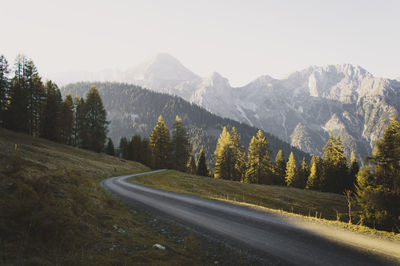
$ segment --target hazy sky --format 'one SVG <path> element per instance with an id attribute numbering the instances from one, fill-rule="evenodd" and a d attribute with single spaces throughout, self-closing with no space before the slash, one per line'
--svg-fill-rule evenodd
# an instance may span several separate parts
<path id="1" fill-rule="evenodd" d="M 22 53 L 33 59 L 42 75 L 73 70 L 97 71 L 106 68 L 124 69 L 139 64 L 146 58 L 160 52 L 169 53 L 177 58 L 192 71 L 206 77 L 216 70 L 229 79 L 232 85 L 242 85 L 265 73 L 278 78 L 311 65 L 349 63 L 361 65 L 376 76 L 395 78 L 400 76 L 400 1 L 382 0 L 378 1 L 366 0 L 299 1 L 215 0 L 211 1 L 199 0 L 138 1 L 128 0 L 97 1 L 71 0 L 62 1 L 48 0 L 30 1 L 0 0 L 1 14 L 0 53 L 4 54 L 12 65 L 16 54 Z"/>

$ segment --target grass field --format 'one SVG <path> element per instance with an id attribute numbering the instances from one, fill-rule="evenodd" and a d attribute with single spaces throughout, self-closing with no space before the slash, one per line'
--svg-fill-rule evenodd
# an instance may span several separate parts
<path id="1" fill-rule="evenodd" d="M 103 190 L 98 183 L 104 178 L 123 174 L 147 171 L 148 168 L 138 163 L 130 162 L 102 154 L 95 153 L 8 131 L 0 128 L 0 265 L 133 265 L 150 264 L 154 265 L 165 264 L 204 264 L 204 257 L 169 239 L 146 225 L 148 219 L 146 215 L 115 199 Z M 151 247 L 156 243 L 166 246 L 166 251 Z M 180 228 L 170 228 L 178 232 Z"/>
<path id="2" fill-rule="evenodd" d="M 170 170 L 170 171 L 158 173 L 150 175 L 135 177 L 130 181 L 140 184 L 151 186 L 170 191 L 193 194 L 203 197 L 220 199 L 251 204 L 292 213 L 332 220 L 348 221 L 348 209 L 347 202 L 344 195 L 292 188 L 277 186 L 271 186 L 252 184 L 248 184 L 231 181 L 201 177 Z M 353 215 L 358 216 L 356 207 L 353 211 Z"/>

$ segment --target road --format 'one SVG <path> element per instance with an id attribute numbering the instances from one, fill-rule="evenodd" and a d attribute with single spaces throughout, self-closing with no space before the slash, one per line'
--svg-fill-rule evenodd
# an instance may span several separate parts
<path id="1" fill-rule="evenodd" d="M 103 181 L 102 185 L 110 192 L 134 205 L 140 205 L 151 211 L 155 212 L 186 226 L 223 241 L 234 247 L 240 248 L 254 253 L 273 264 L 292 265 L 400 265 L 400 241 L 385 239 L 369 236 L 356 232 L 349 231 L 326 223 L 319 223 L 312 220 L 294 215 L 281 215 L 276 212 L 248 207 L 189 195 L 169 192 L 132 183 L 127 180 L 133 177 L 158 172 L 164 170 L 159 170 L 150 172 L 110 178 Z"/>

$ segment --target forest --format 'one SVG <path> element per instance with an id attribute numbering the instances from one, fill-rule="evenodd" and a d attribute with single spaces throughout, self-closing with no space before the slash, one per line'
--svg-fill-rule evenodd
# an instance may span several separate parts
<path id="1" fill-rule="evenodd" d="M 400 232 L 400 126 L 398 120 L 393 117 L 371 155 L 366 160 L 361 169 L 354 153 L 349 160 L 345 157 L 340 136 L 330 137 L 323 150 L 323 156 L 313 156 L 308 163 L 307 157 L 297 161 L 292 150 L 286 160 L 282 150 L 278 151 L 273 161 L 269 141 L 262 131 L 258 131 L 251 139 L 246 151 L 242 143 L 241 137 L 235 126 L 223 128 L 217 142 L 213 156 L 213 165 L 207 165 L 207 160 L 203 144 L 198 154 L 192 154 L 191 140 L 180 116 L 185 114 L 176 114 L 171 134 L 161 114 L 148 138 L 136 135 L 129 139 L 125 137 L 121 138 L 117 152 L 111 139 L 107 138 L 108 128 L 107 114 L 100 95 L 95 86 L 91 86 L 84 98 L 68 94 L 62 100 L 61 92 L 57 85 L 51 81 L 43 82 L 33 61 L 24 56 L 18 56 L 13 67 L 14 75 L 10 78 L 10 68 L 4 56 L 0 56 L 0 125 L 8 129 L 97 152 L 103 152 L 130 160 L 138 161 L 154 169 L 169 168 L 202 176 L 248 183 L 287 186 L 343 194 L 355 198 L 362 211 L 361 223 L 376 228 Z"/>

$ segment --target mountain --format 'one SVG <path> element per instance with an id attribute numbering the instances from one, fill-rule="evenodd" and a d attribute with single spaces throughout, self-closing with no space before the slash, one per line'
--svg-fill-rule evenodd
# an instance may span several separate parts
<path id="1" fill-rule="evenodd" d="M 113 72 L 102 73 L 102 80 L 107 80 L 106 77 L 115 74 L 110 80 L 137 84 L 155 91 L 179 96 L 190 102 L 198 105 L 219 116 L 238 121 L 263 130 L 279 137 L 292 145 L 309 153 L 320 154 L 330 134 L 341 136 L 347 155 L 354 150 L 362 159 L 371 152 L 378 138 L 380 138 L 389 119 L 400 111 L 400 81 L 375 77 L 362 67 L 348 64 L 321 66 L 312 66 L 300 71 L 295 72 L 283 79 L 275 79 L 267 75 L 258 78 L 243 87 L 232 87 L 227 79 L 215 72 L 209 77 L 201 78 L 183 66 L 178 60 L 167 54 L 159 54 L 145 63 L 117 75 Z"/>
<path id="2" fill-rule="evenodd" d="M 122 136 L 130 137 L 137 134 L 148 138 L 157 122 L 158 117 L 161 113 L 171 131 L 176 115 L 181 116 L 184 125 L 187 129 L 192 142 L 192 147 L 193 151 L 197 156 L 202 144 L 204 146 L 209 163 L 212 159 L 218 137 L 225 125 L 229 128 L 236 127 L 241 137 L 242 145 L 246 147 L 250 142 L 251 138 L 256 135 L 258 129 L 242 123 L 229 119 L 222 118 L 214 114 L 195 104 L 189 102 L 179 97 L 147 90 L 137 86 L 119 83 L 98 83 L 81 82 L 68 85 L 61 90 L 64 95 L 68 93 L 82 97 L 86 95 L 91 85 L 95 85 L 103 99 L 103 103 L 108 115 L 107 118 L 111 122 L 109 126 L 109 135 L 117 146 Z M 287 158 L 292 150 L 294 152 L 296 159 L 300 161 L 303 157 L 310 159 L 310 155 L 294 147 L 274 136 L 266 132 L 265 134 L 272 151 L 271 155 L 273 159 L 280 148 Z"/>

